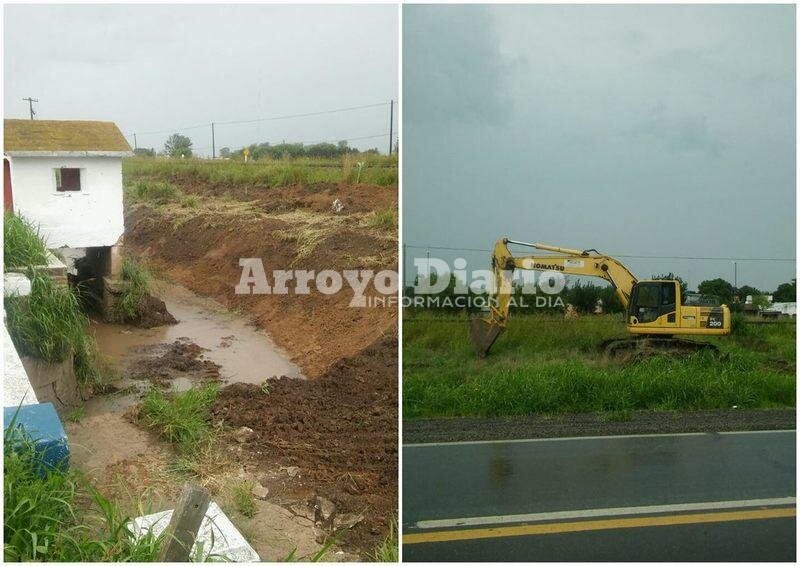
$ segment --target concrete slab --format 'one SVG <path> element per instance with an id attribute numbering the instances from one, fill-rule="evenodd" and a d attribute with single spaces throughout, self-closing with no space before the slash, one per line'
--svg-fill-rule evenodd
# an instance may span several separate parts
<path id="1" fill-rule="evenodd" d="M 215 502 L 212 501 L 202 523 L 192 551 L 193 560 L 206 561 L 211 554 L 212 558 L 219 558 L 235 562 L 260 562 L 260 557 Z M 143 536 L 151 529 L 156 536 L 160 535 L 168 525 L 174 510 L 170 510 L 135 518 L 132 522 L 131 529 L 136 536 Z"/>

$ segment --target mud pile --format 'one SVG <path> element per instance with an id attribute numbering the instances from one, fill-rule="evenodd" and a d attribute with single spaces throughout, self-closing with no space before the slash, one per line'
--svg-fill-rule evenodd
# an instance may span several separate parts
<path id="1" fill-rule="evenodd" d="M 201 359 L 205 349 L 190 341 L 183 339 L 179 339 L 170 344 L 161 344 L 140 348 L 139 353 L 147 355 L 139 358 L 129 369 L 128 373 L 131 378 L 138 379 L 148 379 L 158 384 L 164 385 L 166 380 L 189 375 L 194 378 L 210 379 L 216 380 L 220 379 L 220 366 L 209 360 Z"/>
<path id="2" fill-rule="evenodd" d="M 211 413 L 231 427 L 249 427 L 255 432 L 248 442 L 249 450 L 259 452 L 264 463 L 299 467 L 303 477 L 312 479 L 316 493 L 334 502 L 338 513 L 357 514 L 364 513 L 365 519 L 353 527 L 342 542 L 361 548 L 373 548 L 386 531 L 397 505 L 397 401 L 397 335 L 389 335 L 376 342 L 358 355 L 336 363 L 319 379 L 312 381 L 283 378 L 270 381 L 268 393 L 255 385 L 235 384 L 222 389 Z"/>
<path id="3" fill-rule="evenodd" d="M 176 324 L 178 320 L 167 310 L 165 302 L 149 294 L 145 294 L 139 302 L 137 309 L 137 316 L 134 320 L 126 321 L 127 322 L 143 328 L 151 328 L 166 325 Z"/>

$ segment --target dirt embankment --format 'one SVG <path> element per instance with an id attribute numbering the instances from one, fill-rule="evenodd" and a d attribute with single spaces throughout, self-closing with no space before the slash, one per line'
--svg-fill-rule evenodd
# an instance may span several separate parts
<path id="1" fill-rule="evenodd" d="M 235 427 L 246 426 L 254 430 L 249 449 L 259 451 L 271 465 L 296 466 L 302 470 L 303 482 L 313 485 L 313 492 L 334 502 L 338 514 L 362 514 L 365 518 L 344 535 L 343 543 L 361 549 L 372 549 L 386 533 L 397 506 L 397 402 L 397 335 L 389 334 L 366 349 L 359 356 L 339 361 L 317 380 L 303 381 L 284 378 L 272 381 L 267 393 L 253 384 L 234 384 L 222 390 L 213 410 L 214 416 Z"/>
<path id="2" fill-rule="evenodd" d="M 352 293 L 343 291 L 329 296 L 312 290 L 311 294 L 294 294 L 295 281 L 288 281 L 289 294 L 280 295 L 237 295 L 233 289 L 242 277 L 239 258 L 261 258 L 270 285 L 273 270 L 294 269 L 319 271 L 352 269 L 397 270 L 397 250 L 396 227 L 372 223 L 372 214 L 396 204 L 396 188 L 373 186 L 326 186 L 318 188 L 288 187 L 277 189 L 254 189 L 247 195 L 235 194 L 246 201 L 204 196 L 196 207 L 173 205 L 127 207 L 125 245 L 169 277 L 199 294 L 211 297 L 252 317 L 259 326 L 269 331 L 274 339 L 311 378 L 321 376 L 330 365 L 341 358 L 354 355 L 376 340 L 397 321 L 397 307 L 350 308 Z M 329 209 L 336 197 L 345 205 L 339 215 Z M 326 212 L 320 212 L 321 203 L 328 203 Z M 370 285 L 367 292 L 375 296 L 374 288 Z M 190 187 L 180 187 L 189 193 Z"/>
<path id="3" fill-rule="evenodd" d="M 274 189 L 230 190 L 222 199 L 218 187 L 178 185 L 184 193 L 197 194 L 197 202 L 187 206 L 185 202 L 157 206 L 137 205 L 127 206 L 125 246 L 159 272 L 195 292 L 213 298 L 232 309 L 243 312 L 285 349 L 311 380 L 271 379 L 268 388 L 238 383 L 222 389 L 212 413 L 231 427 L 248 427 L 254 431 L 245 449 L 250 463 L 267 470 L 282 466 L 298 467 L 298 492 L 330 499 L 340 514 L 363 516 L 340 543 L 367 553 L 386 535 L 397 508 L 397 306 L 393 303 L 384 306 L 350 307 L 351 291 L 327 295 L 312 289 L 311 294 L 296 294 L 291 280 L 288 294 L 238 295 L 233 290 L 243 274 L 238 258 L 261 258 L 270 283 L 272 269 L 325 270 L 364 269 L 397 271 L 397 228 L 384 213 L 397 205 L 396 187 L 330 185 Z M 335 198 L 344 206 L 338 213 L 331 209 Z"/>

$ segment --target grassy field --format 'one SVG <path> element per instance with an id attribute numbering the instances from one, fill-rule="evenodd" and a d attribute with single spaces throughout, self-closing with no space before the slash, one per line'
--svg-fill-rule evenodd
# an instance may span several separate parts
<path id="1" fill-rule="evenodd" d="M 788 407 L 794 406 L 796 398 L 795 359 L 795 324 L 746 324 L 731 336 L 707 339 L 718 345 L 724 354 L 721 358 L 704 352 L 687 358 L 659 356 L 627 364 L 606 359 L 598 352 L 602 340 L 628 335 L 620 317 L 611 315 L 567 321 L 560 316 L 534 315 L 516 317 L 509 322 L 508 330 L 499 337 L 489 357 L 477 360 L 469 343 L 467 318 L 444 315 L 410 313 L 404 319 L 403 346 L 403 401 L 405 418 L 464 416 L 491 416 L 599 412 L 623 418 L 627 412 L 638 409 L 669 410 Z"/>
<path id="2" fill-rule="evenodd" d="M 397 185 L 397 156 L 361 155 L 334 159 L 297 158 L 276 160 L 266 159 L 247 163 L 231 160 L 174 159 L 158 158 L 132 158 L 123 160 L 123 178 L 133 181 L 145 178 L 200 182 L 229 186 L 276 187 L 298 184 L 333 183 L 362 183 L 386 186 Z"/>

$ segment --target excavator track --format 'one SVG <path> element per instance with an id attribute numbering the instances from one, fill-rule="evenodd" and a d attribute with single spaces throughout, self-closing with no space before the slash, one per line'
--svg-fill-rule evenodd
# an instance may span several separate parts
<path id="1" fill-rule="evenodd" d="M 639 360 L 653 355 L 664 354 L 679 356 L 688 356 L 703 351 L 721 355 L 718 347 L 710 343 L 678 338 L 667 336 L 638 336 L 629 338 L 605 340 L 600 346 L 601 351 L 608 357 L 614 359 Z"/>

